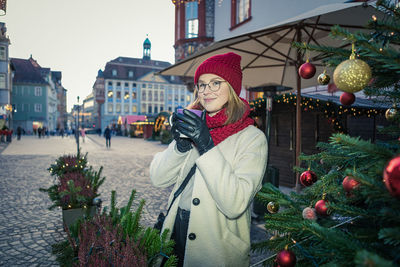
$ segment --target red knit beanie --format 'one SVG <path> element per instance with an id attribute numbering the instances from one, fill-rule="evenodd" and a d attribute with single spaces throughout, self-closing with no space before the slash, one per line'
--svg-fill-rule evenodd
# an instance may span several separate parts
<path id="1" fill-rule="evenodd" d="M 199 65 L 195 73 L 194 79 L 194 83 L 197 84 L 199 78 L 202 74 L 211 73 L 219 76 L 227 81 L 232 87 L 238 96 L 240 95 L 242 84 L 242 73 L 240 64 L 241 56 L 232 52 L 228 52 L 230 53 L 216 55 L 209 58 Z"/>

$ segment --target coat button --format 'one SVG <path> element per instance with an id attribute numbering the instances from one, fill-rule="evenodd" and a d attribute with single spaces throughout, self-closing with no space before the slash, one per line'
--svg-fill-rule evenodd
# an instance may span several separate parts
<path id="1" fill-rule="evenodd" d="M 188 236 L 190 240 L 195 240 L 196 239 L 196 235 L 194 233 L 190 233 L 189 236 Z"/>
<path id="2" fill-rule="evenodd" d="M 194 198 L 192 202 L 195 206 L 199 205 L 200 201 L 199 198 Z"/>

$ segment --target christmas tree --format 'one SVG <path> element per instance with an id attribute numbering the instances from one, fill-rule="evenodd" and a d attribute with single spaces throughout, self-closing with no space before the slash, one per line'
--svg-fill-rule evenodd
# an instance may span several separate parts
<path id="1" fill-rule="evenodd" d="M 384 141 L 370 141 L 340 133 L 333 134 L 328 143 L 318 143 L 320 153 L 312 155 L 302 155 L 301 159 L 305 168 L 294 169 L 301 173 L 300 180 L 304 187 L 300 194 L 293 192 L 289 195 L 284 194 L 271 184 L 265 184 L 257 197 L 266 204 L 269 213 L 265 215 L 265 227 L 273 236 L 264 242 L 253 244 L 254 250 L 269 250 L 277 253 L 264 261 L 265 265 L 277 266 L 400 266 L 400 160 L 399 125 L 400 121 L 397 106 L 400 96 L 400 7 L 389 1 L 377 1 L 377 9 L 384 14 L 382 19 L 373 16 L 367 27 L 370 31 L 352 33 L 338 26 L 333 27 L 331 32 L 332 38 L 341 38 L 353 45 L 352 50 L 341 48 L 314 46 L 298 43 L 293 45 L 301 49 L 319 51 L 330 66 L 336 67 L 334 76 L 347 75 L 349 70 L 340 68 L 340 63 L 356 59 L 368 64 L 372 72 L 372 79 L 362 86 L 365 94 L 373 100 L 392 104 L 385 116 L 392 124 L 381 131 L 392 137 Z M 341 77 L 334 77 L 335 83 L 339 82 Z"/>

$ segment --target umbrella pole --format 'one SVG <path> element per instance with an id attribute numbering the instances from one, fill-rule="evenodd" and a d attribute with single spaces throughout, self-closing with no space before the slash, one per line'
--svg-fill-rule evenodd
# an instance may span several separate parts
<path id="1" fill-rule="evenodd" d="M 297 167 L 300 167 L 301 163 L 299 157 L 301 153 L 301 136 L 302 138 L 301 129 L 301 78 L 297 70 L 298 68 L 302 63 L 302 56 L 300 50 L 301 49 L 297 49 L 297 62 L 295 70 L 296 78 L 297 78 L 296 85 L 297 83 L 296 105 L 296 143 L 295 141 L 296 147 L 295 155 L 296 159 L 295 161 Z M 299 176 L 300 176 L 299 172 L 296 172 L 296 184 L 295 188 L 297 193 L 299 193 L 301 188 L 301 186 L 299 182 Z M 297 42 L 301 42 L 301 30 L 299 26 L 297 29 Z"/>
<path id="2" fill-rule="evenodd" d="M 297 87 L 296 108 L 296 166 L 300 168 L 301 162 L 299 158 L 299 157 L 301 153 L 301 136 L 302 138 L 301 131 L 301 83 L 301 79 L 299 75 L 297 73 Z M 300 192 L 300 188 L 299 177 L 300 176 L 299 172 L 296 172 L 296 192 L 298 193 Z"/>

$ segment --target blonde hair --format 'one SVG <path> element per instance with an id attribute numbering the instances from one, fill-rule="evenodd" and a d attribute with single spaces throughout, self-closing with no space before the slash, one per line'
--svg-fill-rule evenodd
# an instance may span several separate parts
<path id="1" fill-rule="evenodd" d="M 229 89 L 229 94 L 227 103 L 222 107 L 227 109 L 226 110 L 227 119 L 223 125 L 227 125 L 235 122 L 241 119 L 246 111 L 247 107 L 235 92 L 231 85 L 227 82 Z M 195 87 L 194 92 L 194 101 L 185 108 L 190 109 L 199 109 L 204 110 L 204 107 L 202 106 L 198 97 L 198 94 L 197 87 Z"/>

